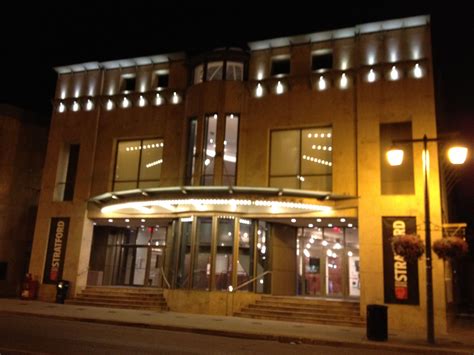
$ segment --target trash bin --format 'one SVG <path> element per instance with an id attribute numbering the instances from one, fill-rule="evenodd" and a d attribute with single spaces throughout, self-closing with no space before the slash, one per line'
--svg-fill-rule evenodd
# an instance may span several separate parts
<path id="1" fill-rule="evenodd" d="M 70 283 L 69 281 L 65 280 L 60 280 L 57 282 L 56 289 L 56 303 L 59 303 L 64 304 L 65 299 L 66 299 Z"/>
<path id="2" fill-rule="evenodd" d="M 369 304 L 367 307 L 367 337 L 369 340 L 384 341 L 388 339 L 387 314 L 387 306 L 383 305 Z"/>

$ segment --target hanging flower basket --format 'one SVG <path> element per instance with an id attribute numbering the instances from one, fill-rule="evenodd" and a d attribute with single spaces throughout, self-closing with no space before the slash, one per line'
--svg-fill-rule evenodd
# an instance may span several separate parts
<path id="1" fill-rule="evenodd" d="M 436 240 L 433 244 L 433 250 L 439 258 L 444 259 L 453 259 L 460 258 L 468 252 L 468 244 L 462 237 L 452 236 Z"/>
<path id="2" fill-rule="evenodd" d="M 414 234 L 404 234 L 406 235 L 393 236 L 391 244 L 392 244 L 392 249 L 394 253 L 403 257 L 406 262 L 411 262 L 416 261 L 423 255 L 424 251 L 424 245 L 419 236 Z"/>

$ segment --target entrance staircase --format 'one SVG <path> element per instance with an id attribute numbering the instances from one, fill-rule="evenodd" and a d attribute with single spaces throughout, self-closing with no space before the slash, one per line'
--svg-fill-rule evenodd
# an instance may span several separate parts
<path id="1" fill-rule="evenodd" d="M 162 289 L 154 288 L 147 288 L 111 286 L 88 286 L 73 299 L 66 300 L 67 304 L 102 307 L 136 309 L 142 309 L 158 311 L 167 311 L 168 307 Z"/>
<path id="2" fill-rule="evenodd" d="M 360 327 L 364 327 L 365 323 L 361 317 L 358 302 L 331 300 L 315 299 L 300 297 L 276 296 L 263 296 L 260 300 L 243 308 L 238 312 L 234 313 L 234 316 L 250 318 L 287 321 L 330 325 Z"/>

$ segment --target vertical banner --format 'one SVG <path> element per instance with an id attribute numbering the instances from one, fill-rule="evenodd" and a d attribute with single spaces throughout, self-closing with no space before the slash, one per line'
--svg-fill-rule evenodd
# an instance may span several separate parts
<path id="1" fill-rule="evenodd" d="M 47 284 L 54 284 L 62 278 L 63 268 L 67 242 L 69 222 L 69 218 L 52 218 L 51 220 L 48 244 L 43 282 Z"/>
<path id="2" fill-rule="evenodd" d="M 383 255 L 384 277 L 384 299 L 385 303 L 407 304 L 415 305 L 419 304 L 418 269 L 418 261 L 406 262 L 403 257 L 394 254 L 391 245 L 391 240 L 394 235 L 416 234 L 416 217 L 382 217 L 383 239 Z"/>

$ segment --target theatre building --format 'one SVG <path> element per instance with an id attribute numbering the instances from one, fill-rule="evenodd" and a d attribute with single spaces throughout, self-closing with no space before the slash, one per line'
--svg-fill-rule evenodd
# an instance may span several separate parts
<path id="1" fill-rule="evenodd" d="M 90 62 L 56 68 L 58 78 L 33 247 L 30 272 L 40 280 L 40 299 L 54 300 L 56 280 L 63 279 L 71 281 L 69 300 L 79 299 L 86 290 L 101 287 L 111 294 L 127 286 L 142 295 L 160 288 L 171 311 L 235 315 L 269 295 L 304 302 L 327 300 L 356 307 L 356 313 L 363 322 L 368 304 L 388 304 L 389 328 L 424 332 L 426 308 L 424 259 L 410 264 L 395 259 L 390 247 L 390 237 L 398 233 L 417 233 L 424 237 L 422 151 L 422 146 L 404 144 L 405 160 L 400 167 L 389 167 L 384 155 L 394 140 L 436 136 L 436 125 L 429 17 L 421 16 L 302 35 L 251 42 L 247 48 L 219 48 L 188 56 L 185 52 L 102 62 Z M 434 259 L 435 327 L 439 333 L 446 329 L 444 274 L 443 263 Z M 442 224 L 437 149 L 434 143 L 430 148 L 431 221 L 436 225 Z M 433 230 L 432 239 L 441 238 L 441 232 Z"/>

